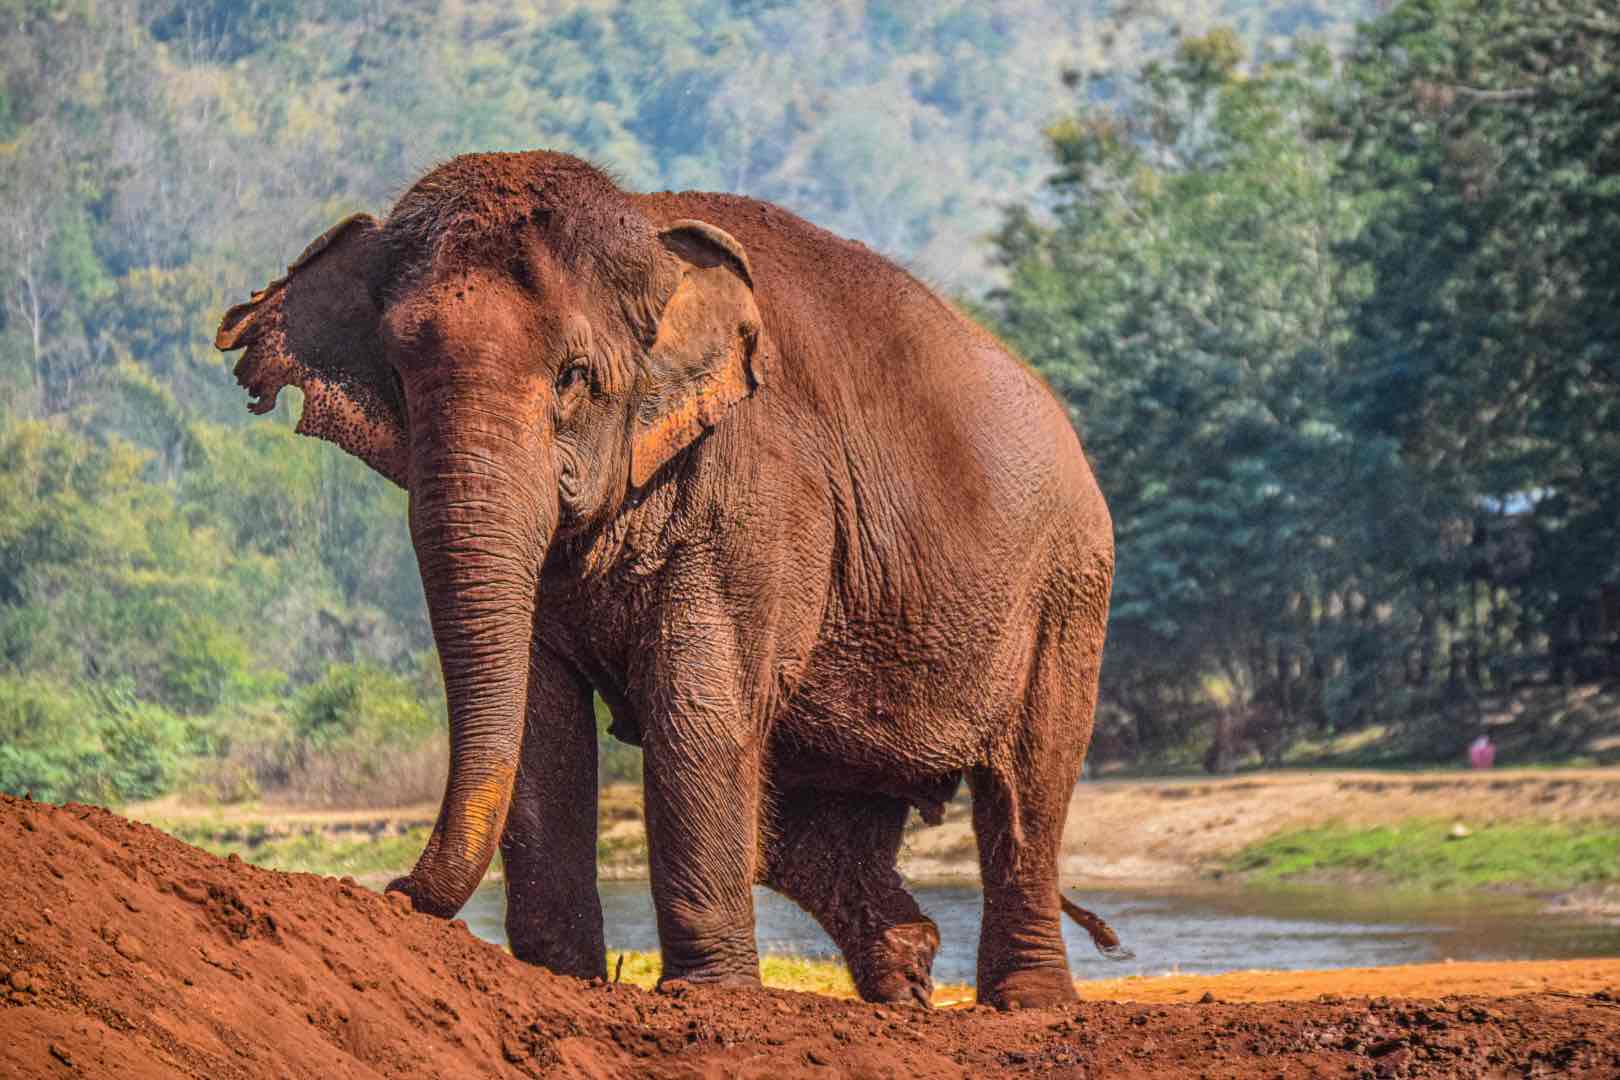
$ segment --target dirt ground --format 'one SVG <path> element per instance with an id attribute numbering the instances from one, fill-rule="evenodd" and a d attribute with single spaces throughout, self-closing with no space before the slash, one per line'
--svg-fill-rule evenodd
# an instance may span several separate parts
<path id="1" fill-rule="evenodd" d="M 1437 998 L 1461 995 L 1511 996 L 1544 993 L 1589 995 L 1612 991 L 1620 994 L 1620 956 L 1575 960 L 1494 962 L 1453 962 L 1315 971 L 1247 971 L 1210 975 L 1172 975 L 1078 982 L 1076 987 L 1086 1000 L 1156 1003 L 1195 1001 L 1207 993 L 1224 1002 L 1304 1001 L 1326 995 L 1375 997 L 1385 995 L 1412 998 Z"/>
<path id="2" fill-rule="evenodd" d="M 1396 986 L 1366 975 L 1304 1002 L 1239 1002 L 1237 989 L 1210 990 L 1210 999 L 1175 1005 L 1151 998 L 1143 979 L 1133 1001 L 1088 1001 L 1065 1009 L 998 1014 L 983 1008 L 893 1009 L 787 992 L 680 989 L 669 995 L 553 977 L 473 938 L 463 925 L 415 914 L 374 893 L 335 879 L 275 873 L 213 856 L 95 807 L 50 807 L 0 796 L 0 1076 L 236 1077 L 507 1076 L 788 1077 L 1136 1076 L 1613 1076 L 1620 1073 L 1620 1003 L 1609 989 L 1585 990 L 1597 976 L 1547 967 L 1550 991 L 1509 994 L 1524 987 L 1480 982 L 1475 995 L 1404 998 L 1352 996 Z"/>

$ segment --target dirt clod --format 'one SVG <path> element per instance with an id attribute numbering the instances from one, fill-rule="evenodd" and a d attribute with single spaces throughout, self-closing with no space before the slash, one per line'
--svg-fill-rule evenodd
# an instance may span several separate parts
<path id="1" fill-rule="evenodd" d="M 274 873 L 212 856 L 94 807 L 58 808 L 0 797 L 0 862 L 8 884 L 0 893 L 0 928 L 37 927 L 43 907 L 53 912 L 50 932 L 0 937 L 0 1076 L 82 1075 L 132 1080 L 166 1077 L 500 1076 L 767 1076 L 774 1080 L 822 1076 L 986 1077 L 1009 1076 L 1376 1076 L 1424 1078 L 1462 1075 L 1609 1076 L 1620 1074 L 1620 1012 L 1591 991 L 1615 985 L 1612 974 L 1571 994 L 1456 997 L 1444 1002 L 1323 995 L 1319 985 L 1292 1001 L 1244 1002 L 1225 986 L 1199 1003 L 1195 989 L 1178 1004 L 1089 1000 L 1061 1009 L 1001 1013 L 978 1007 L 915 1013 L 804 994 L 686 984 L 675 996 L 551 976 L 440 920 L 407 914 L 409 904 L 308 875 Z M 115 977 L 108 945 L 127 960 L 136 951 L 146 977 Z M 6 828 L 26 813 L 36 829 Z"/>

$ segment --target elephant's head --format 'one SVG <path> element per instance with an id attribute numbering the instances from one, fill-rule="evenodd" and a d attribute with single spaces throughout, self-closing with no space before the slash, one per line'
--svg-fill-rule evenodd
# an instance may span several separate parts
<path id="1" fill-rule="evenodd" d="M 312 243 L 281 278 L 225 314 L 216 347 L 246 350 L 234 371 L 259 414 L 270 410 L 281 387 L 296 383 L 306 399 L 298 431 L 334 442 L 410 492 L 410 524 L 447 689 L 452 745 L 447 791 L 432 837 L 412 874 L 397 884 L 425 911 L 447 916 L 460 909 L 485 872 L 504 822 L 519 754 L 541 565 L 557 540 L 604 522 L 731 407 L 751 394 L 763 376 L 759 317 L 747 255 L 733 237 L 709 223 L 687 220 L 656 228 L 607 178 L 573 157 L 537 153 L 459 157 L 417 182 L 383 222 L 362 214 L 342 221 Z"/>

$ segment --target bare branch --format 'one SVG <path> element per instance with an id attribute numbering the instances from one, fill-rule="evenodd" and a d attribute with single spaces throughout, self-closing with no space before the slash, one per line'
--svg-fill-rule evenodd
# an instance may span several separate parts
<path id="1" fill-rule="evenodd" d="M 1454 94 L 1470 98 L 1477 101 L 1492 102 L 1529 99 L 1540 95 L 1544 92 L 1543 88 L 1538 86 L 1492 90 L 1449 84 L 1437 84 L 1441 88 Z"/>

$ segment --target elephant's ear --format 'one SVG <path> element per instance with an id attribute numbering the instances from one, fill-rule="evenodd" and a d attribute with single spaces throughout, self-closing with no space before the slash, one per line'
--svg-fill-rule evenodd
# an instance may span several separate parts
<path id="1" fill-rule="evenodd" d="M 732 236 L 712 224 L 683 219 L 658 234 L 673 274 L 674 288 L 660 308 L 646 372 L 639 392 L 631 450 L 631 486 L 644 486 L 664 464 L 718 422 L 728 409 L 754 392 L 765 376 L 760 314 L 754 298 L 752 272 L 745 250 Z"/>
<path id="2" fill-rule="evenodd" d="M 225 314 L 214 342 L 220 351 L 246 350 L 234 369 L 236 379 L 255 399 L 247 407 L 259 415 L 273 410 L 279 390 L 292 383 L 300 387 L 306 399 L 296 431 L 333 442 L 400 486 L 406 486 L 406 424 L 403 403 L 385 356 L 380 334 L 381 313 L 376 297 L 385 262 L 381 230 L 376 219 L 362 213 L 343 220 L 310 244 L 283 276 Z"/>

